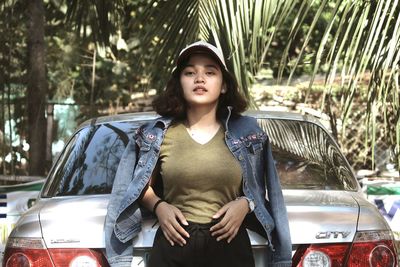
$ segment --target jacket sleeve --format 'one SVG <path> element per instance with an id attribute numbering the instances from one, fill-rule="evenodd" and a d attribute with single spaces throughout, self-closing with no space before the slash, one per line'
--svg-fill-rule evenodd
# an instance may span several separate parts
<path id="1" fill-rule="evenodd" d="M 274 250 L 272 254 L 272 266 L 291 266 L 292 245 L 291 240 L 287 212 L 278 175 L 276 169 L 272 154 L 271 145 L 268 137 L 264 146 L 264 157 L 266 169 L 266 176 L 265 174 L 269 203 L 269 208 L 275 223 L 275 228 L 272 233 L 272 243 L 274 247 Z"/>
<path id="2" fill-rule="evenodd" d="M 107 258 L 111 267 L 116 265 L 112 263 L 118 263 L 118 266 L 130 266 L 133 255 L 133 247 L 131 242 L 121 242 L 117 237 L 114 230 L 116 219 L 118 215 L 118 211 L 127 189 L 132 179 L 135 167 L 136 157 L 136 141 L 131 137 L 124 151 L 117 169 L 112 190 L 109 201 L 105 222 L 105 241 Z"/>

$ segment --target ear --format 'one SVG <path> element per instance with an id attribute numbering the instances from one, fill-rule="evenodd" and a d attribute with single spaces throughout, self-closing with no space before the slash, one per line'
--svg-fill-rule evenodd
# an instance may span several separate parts
<path id="1" fill-rule="evenodd" d="M 227 92 L 226 84 L 224 83 L 221 90 L 221 93 L 224 94 Z"/>

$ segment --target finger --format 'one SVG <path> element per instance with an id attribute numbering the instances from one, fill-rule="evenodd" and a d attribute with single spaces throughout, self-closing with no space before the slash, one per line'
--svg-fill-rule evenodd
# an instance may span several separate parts
<path id="1" fill-rule="evenodd" d="M 188 238 L 190 237 L 189 233 L 178 223 L 177 223 L 175 224 L 174 225 L 175 230 L 176 230 L 179 234 Z"/>
<path id="2" fill-rule="evenodd" d="M 188 238 L 190 237 L 189 233 L 180 225 L 178 221 L 174 221 L 176 222 L 173 224 L 175 229 L 182 235 Z M 175 214 L 178 219 L 181 223 L 185 225 L 189 225 L 186 219 L 180 210 L 176 208 L 175 210 Z"/>
<path id="3" fill-rule="evenodd" d="M 229 231 L 230 227 L 231 229 L 231 225 L 228 221 L 228 223 L 219 228 L 212 231 L 211 235 L 214 236 L 218 236 L 224 234 Z"/>
<path id="4" fill-rule="evenodd" d="M 231 229 L 229 230 L 223 234 L 219 236 L 218 236 L 216 240 L 219 241 L 223 240 L 224 239 L 230 238 L 234 233 L 234 231 L 235 230 Z"/>
<path id="5" fill-rule="evenodd" d="M 225 226 L 221 220 L 220 222 L 219 222 L 210 228 L 210 231 L 213 232 L 217 231 L 221 229 Z"/>
<path id="6" fill-rule="evenodd" d="M 212 227 L 210 229 L 211 232 L 217 231 L 225 227 L 226 227 L 229 222 L 228 218 L 226 217 L 228 216 L 224 216 L 221 221 L 216 224 Z"/>
<path id="7" fill-rule="evenodd" d="M 172 239 L 173 241 L 181 246 L 185 245 L 186 243 L 186 241 L 178 232 L 174 231 L 176 232 L 172 233 Z"/>
<path id="8" fill-rule="evenodd" d="M 232 235 L 228 238 L 227 243 L 230 243 L 236 236 L 238 232 L 238 229 L 235 229 Z"/>
<path id="9" fill-rule="evenodd" d="M 182 246 L 186 244 L 186 241 L 181 235 L 174 227 L 175 226 L 171 225 L 167 228 L 169 229 L 170 236 L 171 234 L 171 239 L 175 242 Z"/>
<path id="10" fill-rule="evenodd" d="M 211 233 L 211 236 L 217 236 L 217 237 L 222 235 L 228 232 L 229 230 L 229 228 L 225 227 L 223 228 L 222 228 Z"/>
<path id="11" fill-rule="evenodd" d="M 168 232 L 163 229 L 161 230 L 163 230 L 163 234 L 166 239 L 170 244 L 172 246 L 174 246 L 174 243 L 170 237 L 168 233 Z"/>

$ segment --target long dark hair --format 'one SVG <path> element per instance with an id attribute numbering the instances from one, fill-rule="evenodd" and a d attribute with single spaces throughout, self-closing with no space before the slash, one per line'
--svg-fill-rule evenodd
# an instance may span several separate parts
<path id="1" fill-rule="evenodd" d="M 171 117 L 179 120 L 186 118 L 187 105 L 183 95 L 183 90 L 180 83 L 180 75 L 189 60 L 190 56 L 189 56 L 179 64 L 173 72 L 166 86 L 165 90 L 156 97 L 152 103 L 154 109 L 159 115 Z M 227 111 L 227 106 L 232 106 L 232 115 L 238 115 L 247 109 L 248 105 L 246 100 L 239 91 L 238 84 L 234 76 L 219 64 L 223 75 L 223 80 L 227 89 L 226 93 L 220 95 L 217 110 L 217 117 L 222 119 Z"/>

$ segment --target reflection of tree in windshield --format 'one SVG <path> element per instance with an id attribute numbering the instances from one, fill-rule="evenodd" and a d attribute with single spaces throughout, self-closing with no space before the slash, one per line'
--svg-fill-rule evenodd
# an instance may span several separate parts
<path id="1" fill-rule="evenodd" d="M 71 156 L 72 160 L 67 160 L 67 165 L 64 170 L 66 170 L 62 176 L 60 184 L 60 192 L 67 192 L 71 191 L 71 187 L 73 188 L 80 184 L 83 188 L 83 182 L 78 182 L 82 177 L 83 173 L 82 171 L 86 169 L 84 164 L 86 157 L 86 150 L 88 146 L 99 126 L 90 126 L 86 131 L 82 130 L 80 133 L 74 149 Z M 71 179 L 69 178 L 73 175 L 78 178 L 71 181 L 74 182 L 70 185 Z"/>
<path id="2" fill-rule="evenodd" d="M 63 175 L 58 177 L 60 181 L 56 195 L 68 195 L 97 194 L 110 193 L 115 174 L 122 154 L 129 141 L 129 136 L 134 130 L 131 124 L 125 123 L 114 123 L 112 124 L 103 124 L 82 129 L 78 134 L 68 156 L 63 157 L 61 165 L 65 162 L 65 166 L 61 168 L 64 172 Z"/>
<path id="3" fill-rule="evenodd" d="M 101 184 L 97 184 L 91 185 L 86 187 L 84 193 L 85 195 L 96 194 L 106 194 L 111 192 L 107 189 L 109 189 L 109 185 L 107 183 L 103 183 Z"/>
<path id="4" fill-rule="evenodd" d="M 95 147 L 92 148 L 94 152 L 91 153 L 92 157 L 90 160 L 90 168 L 86 176 L 88 176 L 94 179 L 105 181 L 105 183 L 97 183 L 93 186 L 89 186 L 85 187 L 83 194 L 89 194 L 94 191 L 94 188 L 100 189 L 104 193 L 107 189 L 107 184 L 112 185 L 114 178 L 122 153 L 129 141 L 129 139 L 126 133 L 118 128 L 110 124 L 105 124 L 101 126 L 109 129 L 102 129 L 102 134 L 100 139 L 97 143 Z M 103 184 L 102 188 L 98 185 Z"/>
<path id="5" fill-rule="evenodd" d="M 352 176 L 352 173 L 346 161 L 336 145 L 326 132 L 316 124 L 302 121 L 281 120 L 277 119 L 271 119 L 269 120 L 259 120 L 260 125 L 267 133 L 273 147 L 273 152 L 279 174 L 284 188 L 303 189 L 348 190 L 355 190 L 357 187 Z"/>

